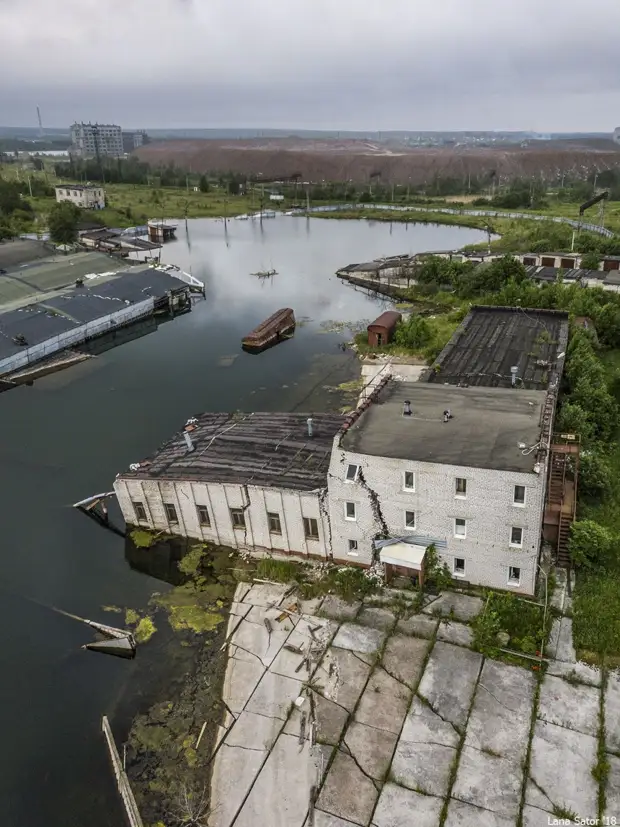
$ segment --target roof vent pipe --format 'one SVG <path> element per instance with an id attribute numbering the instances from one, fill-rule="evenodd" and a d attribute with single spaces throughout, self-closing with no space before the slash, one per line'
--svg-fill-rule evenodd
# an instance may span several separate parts
<path id="1" fill-rule="evenodd" d="M 404 403 L 403 416 L 411 416 L 412 412 L 411 411 L 411 404 L 409 400 L 405 400 Z"/>
<path id="2" fill-rule="evenodd" d="M 312 439 L 313 433 L 313 421 L 312 417 L 308 417 L 307 422 L 307 429 L 308 437 Z"/>
<path id="3" fill-rule="evenodd" d="M 517 374 L 519 369 L 518 366 L 513 366 L 510 368 L 511 376 L 511 381 L 512 387 L 516 387 Z"/>
<path id="4" fill-rule="evenodd" d="M 194 451 L 195 447 L 190 435 L 187 431 L 183 430 L 183 435 L 187 448 L 187 452 L 189 453 Z"/>

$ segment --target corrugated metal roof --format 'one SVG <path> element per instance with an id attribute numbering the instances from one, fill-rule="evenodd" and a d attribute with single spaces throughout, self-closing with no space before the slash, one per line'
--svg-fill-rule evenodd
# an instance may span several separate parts
<path id="1" fill-rule="evenodd" d="M 57 315 L 36 305 L 7 312 L 0 314 L 0 359 L 4 359 L 22 351 L 28 347 L 40 344 L 45 341 L 78 326 L 76 322 L 72 321 L 61 315 Z M 13 342 L 13 337 L 20 335 L 26 338 L 26 345 L 19 345 Z"/>
<path id="2" fill-rule="evenodd" d="M 402 319 L 402 314 L 393 310 L 384 312 L 368 326 L 368 329 L 379 327 L 391 329 L 393 327 Z"/>

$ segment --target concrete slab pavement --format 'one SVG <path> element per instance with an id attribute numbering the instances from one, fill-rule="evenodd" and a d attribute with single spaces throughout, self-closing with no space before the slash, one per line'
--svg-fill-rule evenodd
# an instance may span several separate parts
<path id="1" fill-rule="evenodd" d="M 372 821 L 372 827 L 411 827 L 414 823 L 416 827 L 435 827 L 438 823 L 443 801 L 439 798 L 423 795 L 388 782 L 383 788 Z"/>
<path id="2" fill-rule="evenodd" d="M 471 647 L 473 640 L 473 632 L 470 626 L 458 622 L 450 621 L 440 621 L 437 633 L 437 639 L 457 645 L 467 647 Z"/>
<path id="3" fill-rule="evenodd" d="M 574 685 L 558 677 L 546 675 L 541 686 L 538 711 L 538 716 L 541 721 L 545 721 L 592 736 L 597 738 L 599 726 L 599 711 L 600 693 L 596 688 L 583 685 Z"/>
<path id="4" fill-rule="evenodd" d="M 317 808 L 359 825 L 368 825 L 378 796 L 377 784 L 363 772 L 352 757 L 338 751 L 330 768 L 317 801 Z"/>
<path id="5" fill-rule="evenodd" d="M 447 816 L 444 827 L 514 827 L 514 820 L 505 818 L 485 809 L 452 799 L 449 803 L 448 807 Z"/>
<path id="6" fill-rule="evenodd" d="M 363 627 L 349 623 L 343 623 L 334 638 L 333 645 L 340 648 L 362 653 L 372 654 L 379 651 L 387 635 L 380 630 L 367 627 Z"/>
<path id="7" fill-rule="evenodd" d="M 433 709 L 440 717 L 463 729 L 466 722 L 472 697 L 482 664 L 482 656 L 469 650 L 442 642 L 437 642 L 432 651 L 418 689 L 418 694 L 427 700 Z"/>
<path id="8" fill-rule="evenodd" d="M 482 609 L 483 603 L 482 599 L 474 596 L 462 594 L 454 592 L 443 592 L 439 597 L 428 604 L 423 610 L 424 613 L 435 615 L 437 614 L 445 617 L 449 616 L 456 620 L 468 622 L 478 615 Z"/>
<path id="9" fill-rule="evenodd" d="M 418 684 L 429 648 L 429 644 L 427 640 L 404 636 L 395 634 L 387 640 L 382 659 L 382 664 L 388 673 L 413 690 Z"/>

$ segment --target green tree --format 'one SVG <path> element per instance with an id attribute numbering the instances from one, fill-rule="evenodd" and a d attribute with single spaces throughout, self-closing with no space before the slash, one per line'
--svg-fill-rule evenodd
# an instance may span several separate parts
<path id="1" fill-rule="evenodd" d="M 606 459 L 603 450 L 599 448 L 594 448 L 590 450 L 585 450 L 581 453 L 579 473 L 579 489 L 582 495 L 593 497 L 600 496 L 610 489 L 612 478 L 611 468 Z"/>
<path id="2" fill-rule="evenodd" d="M 209 184 L 206 175 L 202 174 L 200 178 L 199 183 L 199 188 L 202 193 L 208 193 L 209 191 Z"/>
<path id="3" fill-rule="evenodd" d="M 51 239 L 57 243 L 69 244 L 75 241 L 78 235 L 77 228 L 81 213 L 80 209 L 70 202 L 65 201 L 55 204 L 52 208 L 49 215 L 48 223 Z"/>
<path id="4" fill-rule="evenodd" d="M 580 405 L 570 401 L 570 396 L 567 401 L 564 401 L 559 412 L 557 422 L 557 430 L 566 433 L 571 433 L 579 435 L 582 441 L 587 443 L 592 438 L 593 430 L 593 426 L 588 413 Z"/>
<path id="5" fill-rule="evenodd" d="M 614 543 L 614 537 L 609 529 L 591 520 L 581 520 L 572 524 L 569 548 L 572 562 L 577 568 L 596 569 L 602 567 L 612 550 Z"/>
<path id="6" fill-rule="evenodd" d="M 428 322 L 419 315 L 411 314 L 408 319 L 399 323 L 396 329 L 394 338 L 396 343 L 400 346 L 412 350 L 419 350 L 430 343 L 432 336 L 432 331 Z"/>
<path id="7" fill-rule="evenodd" d="M 594 270 L 598 270 L 600 262 L 600 255 L 596 252 L 592 251 L 584 254 L 581 261 L 581 267 L 584 269 Z"/>

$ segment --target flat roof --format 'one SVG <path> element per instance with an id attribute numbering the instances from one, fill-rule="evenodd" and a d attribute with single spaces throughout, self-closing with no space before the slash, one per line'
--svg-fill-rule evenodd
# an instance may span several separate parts
<path id="1" fill-rule="evenodd" d="M 196 416 L 191 436 L 195 450 L 189 453 L 181 430 L 156 453 L 142 463 L 139 470 L 122 472 L 121 478 L 150 478 L 250 485 L 307 491 L 325 487 L 334 437 L 344 423 L 345 416 L 332 414 L 313 414 L 313 437 L 308 437 L 307 420 L 310 414 L 257 412 L 253 413 L 204 413 Z"/>
<path id="2" fill-rule="evenodd" d="M 562 370 L 568 338 L 568 313 L 560 311 L 510 307 L 474 306 L 432 366 L 439 365 L 439 370 L 430 369 L 426 378 L 431 383 L 471 385 L 509 388 L 512 383 L 511 367 L 517 367 L 518 384 L 525 389 L 546 390 L 558 371 Z"/>
<path id="3" fill-rule="evenodd" d="M 518 443 L 523 443 L 528 447 L 534 446 L 540 441 L 542 412 L 547 395 L 546 391 L 528 390 L 517 388 L 461 387 L 420 382 L 391 381 L 381 391 L 376 402 L 372 403 L 348 429 L 339 444 L 348 452 L 415 461 L 520 472 L 531 472 L 536 462 L 536 452 L 524 453 Z M 411 404 L 412 416 L 403 416 L 404 403 L 407 399 Z M 443 421 L 444 410 L 450 410 L 452 417 L 447 423 Z"/>

